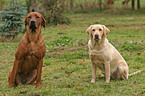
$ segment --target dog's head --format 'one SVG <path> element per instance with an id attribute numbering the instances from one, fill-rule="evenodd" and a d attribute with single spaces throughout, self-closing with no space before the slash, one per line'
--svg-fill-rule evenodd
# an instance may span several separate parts
<path id="1" fill-rule="evenodd" d="M 91 39 L 98 41 L 102 39 L 103 37 L 107 37 L 106 36 L 110 31 L 105 25 L 95 24 L 97 25 L 92 25 L 87 29 L 86 30 L 86 31 L 90 36 Z"/>
<path id="2" fill-rule="evenodd" d="M 45 29 L 46 22 L 44 18 L 40 13 L 36 12 L 32 12 L 28 14 L 25 20 L 25 26 L 29 25 L 28 26 L 29 28 L 33 30 L 37 29 L 39 26 L 43 26 Z"/>

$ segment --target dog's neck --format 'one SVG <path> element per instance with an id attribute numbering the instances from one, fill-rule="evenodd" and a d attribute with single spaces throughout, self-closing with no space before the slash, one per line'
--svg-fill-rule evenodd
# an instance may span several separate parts
<path id="1" fill-rule="evenodd" d="M 39 37 L 41 33 L 41 27 L 40 25 L 37 29 L 33 30 L 28 28 L 29 27 L 28 25 L 26 34 L 28 39 L 27 38 L 28 42 L 37 42 L 39 39 Z"/>
<path id="2" fill-rule="evenodd" d="M 107 38 L 101 38 L 103 39 L 96 41 L 97 40 L 93 40 L 93 38 L 89 39 L 91 40 L 91 43 L 90 50 L 92 50 L 96 52 L 100 52 L 104 51 L 104 50 L 106 47 L 106 42 L 108 42 Z"/>

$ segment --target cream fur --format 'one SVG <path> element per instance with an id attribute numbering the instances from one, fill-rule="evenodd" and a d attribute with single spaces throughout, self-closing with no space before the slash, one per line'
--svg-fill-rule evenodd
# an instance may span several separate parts
<path id="1" fill-rule="evenodd" d="M 103 25 L 98 24 L 96 25 L 92 25 L 85 31 L 90 35 L 90 39 L 88 43 L 89 50 L 89 54 L 91 62 L 92 68 L 92 78 L 91 82 L 94 83 L 95 81 L 96 67 L 100 69 L 105 75 L 106 79 L 106 82 L 109 83 L 111 77 L 115 79 L 115 78 L 119 78 L 128 79 L 128 73 L 129 71 L 128 66 L 126 62 L 119 52 L 117 51 L 113 45 L 109 43 L 106 37 L 106 36 L 110 31 L 107 27 Z M 96 39 L 95 40 L 95 35 L 99 35 L 98 37 L 100 38 Z"/>

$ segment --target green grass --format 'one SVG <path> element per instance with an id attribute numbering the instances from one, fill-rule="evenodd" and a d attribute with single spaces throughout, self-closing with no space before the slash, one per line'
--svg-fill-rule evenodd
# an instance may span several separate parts
<path id="1" fill-rule="evenodd" d="M 64 96 L 68 95 L 73 96 L 75 95 L 80 96 L 82 95 L 87 96 L 98 96 L 96 95 L 118 96 L 123 95 L 128 96 L 145 95 L 145 70 L 140 73 L 132 76 L 127 80 L 119 80 L 121 79 L 113 80 L 111 79 L 110 83 L 107 84 L 105 81 L 105 77 L 101 74 L 99 70 L 97 70 L 97 74 L 96 82 L 93 84 L 90 83 L 91 79 L 91 66 L 88 53 L 87 43 L 89 39 L 89 35 L 85 31 L 90 25 L 98 23 L 106 25 L 111 31 L 107 37 L 109 41 L 113 44 L 122 55 L 125 59 L 129 66 L 130 72 L 131 73 L 145 68 L 145 55 L 144 51 L 145 47 L 145 42 L 144 38 L 145 34 L 145 16 L 144 18 L 145 13 L 142 11 L 134 11 L 126 10 L 128 11 L 114 12 L 104 12 L 96 14 L 97 13 L 79 14 L 66 14 L 72 19 L 72 23 L 68 25 L 49 26 L 44 30 L 43 28 L 42 31 L 45 41 L 46 48 L 47 52 L 44 58 L 44 63 L 42 75 L 42 88 L 35 88 L 35 85 L 21 85 L 12 89 L 8 88 L 8 76 L 10 68 L 12 68 L 14 59 L 14 55 L 18 45 L 23 35 L 23 34 L 18 35 L 15 41 L 10 42 L 1 42 L 0 45 L 0 96 L 6 95 L 9 96 L 24 96 L 32 94 L 40 94 L 43 96 L 52 96 L 50 95 L 57 96 L 55 95 Z"/>

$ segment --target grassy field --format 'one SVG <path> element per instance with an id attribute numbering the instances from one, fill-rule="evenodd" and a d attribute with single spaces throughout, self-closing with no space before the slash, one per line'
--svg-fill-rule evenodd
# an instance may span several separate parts
<path id="1" fill-rule="evenodd" d="M 64 96 L 68 95 L 73 96 L 75 95 L 80 96 L 95 96 L 99 95 L 114 96 L 118 96 L 122 95 L 127 96 L 145 96 L 145 70 L 140 73 L 132 76 L 127 80 L 119 80 L 121 79 L 113 80 L 111 79 L 110 83 L 107 84 L 105 81 L 105 77 L 101 74 L 99 70 L 97 70 L 97 75 L 96 82 L 93 84 L 90 83 L 91 79 L 91 66 L 88 53 L 87 43 L 89 39 L 89 35 L 84 31 L 92 24 L 103 24 L 107 26 L 111 31 L 107 37 L 109 41 L 113 44 L 122 55 L 125 59 L 128 64 L 130 69 L 129 74 L 142 69 L 145 68 L 145 39 L 144 41 L 145 33 L 145 13 L 142 11 L 133 11 L 127 10 L 123 12 L 110 12 L 94 13 L 96 12 L 90 13 L 70 14 L 66 15 L 71 19 L 72 23 L 68 25 L 48 26 L 45 30 L 41 29 L 43 34 L 47 51 L 46 55 L 44 59 L 44 63 L 42 75 L 42 88 L 35 88 L 35 85 L 21 85 L 17 87 L 10 89 L 8 87 L 8 79 L 9 70 L 13 67 L 14 55 L 18 45 L 23 35 L 23 34 L 18 35 L 18 36 L 14 41 L 10 42 L 1 42 L 0 45 L 0 96 L 24 96 L 32 94 L 40 94 L 43 96 Z"/>

